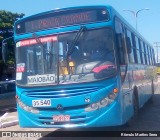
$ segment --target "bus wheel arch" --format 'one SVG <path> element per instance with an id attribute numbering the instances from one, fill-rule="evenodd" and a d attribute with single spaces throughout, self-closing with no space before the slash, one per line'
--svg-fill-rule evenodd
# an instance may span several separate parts
<path id="1" fill-rule="evenodd" d="M 154 81 L 152 79 L 151 90 L 152 93 L 150 94 L 152 94 L 148 102 L 148 103 L 153 104 L 153 99 L 155 91 Z"/>
<path id="2" fill-rule="evenodd" d="M 139 100 L 138 96 L 139 98 L 138 94 L 138 90 L 137 86 L 135 86 L 133 92 L 132 100 L 133 104 L 133 112 L 134 110 L 133 118 L 136 119 L 137 119 L 139 110 Z"/>
<path id="3" fill-rule="evenodd" d="M 126 123 L 121 126 L 126 127 L 127 127 L 127 128 L 132 126 L 133 123 L 136 119 L 137 121 L 138 116 L 139 106 L 138 93 L 138 89 L 136 85 L 133 89 L 132 96 L 132 100 L 131 98 L 132 102 L 133 110 L 133 114 L 129 120 L 128 119 Z"/>
<path id="4" fill-rule="evenodd" d="M 153 97 L 155 92 L 154 81 L 152 79 L 152 86 L 151 84 L 152 88 L 151 86 L 152 91 L 152 95 Z"/>

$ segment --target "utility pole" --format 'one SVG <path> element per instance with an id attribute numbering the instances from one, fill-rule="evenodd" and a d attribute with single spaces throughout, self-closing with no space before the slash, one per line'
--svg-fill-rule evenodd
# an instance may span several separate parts
<path id="1" fill-rule="evenodd" d="M 138 14 L 142 11 L 147 10 L 151 10 L 148 8 L 144 8 L 142 9 L 141 9 L 137 11 L 128 10 L 124 9 L 123 11 L 127 11 L 132 13 L 134 15 L 136 22 L 136 31 L 137 29 Z"/>
<path id="2" fill-rule="evenodd" d="M 160 42 L 154 42 L 156 48 L 157 54 L 157 64 L 158 62 L 158 49 L 160 46 L 157 45 L 160 44 Z"/>

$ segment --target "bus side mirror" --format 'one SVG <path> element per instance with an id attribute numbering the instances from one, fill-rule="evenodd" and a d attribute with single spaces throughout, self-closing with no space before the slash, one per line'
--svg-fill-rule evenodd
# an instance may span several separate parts
<path id="1" fill-rule="evenodd" d="M 127 37 L 126 40 L 127 49 L 128 53 L 129 53 L 133 52 L 131 50 L 131 42 L 129 37 Z"/>
<path id="2" fill-rule="evenodd" d="M 7 43 L 2 41 L 2 58 L 4 63 L 7 63 L 8 59 L 8 44 Z"/>

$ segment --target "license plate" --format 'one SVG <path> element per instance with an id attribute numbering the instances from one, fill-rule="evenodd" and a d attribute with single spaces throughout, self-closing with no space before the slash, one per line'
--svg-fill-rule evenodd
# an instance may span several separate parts
<path id="1" fill-rule="evenodd" d="M 51 106 L 51 100 L 49 99 L 46 99 L 42 100 L 32 100 L 32 103 L 33 107 L 40 107 Z"/>
<path id="2" fill-rule="evenodd" d="M 56 122 L 66 122 L 70 121 L 70 115 L 55 115 L 57 116 L 53 116 L 53 121 Z"/>

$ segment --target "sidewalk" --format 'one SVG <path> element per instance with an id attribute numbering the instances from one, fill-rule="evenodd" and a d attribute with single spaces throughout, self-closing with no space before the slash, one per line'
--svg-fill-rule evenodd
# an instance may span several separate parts
<path id="1" fill-rule="evenodd" d="M 58 129 L 56 128 L 21 128 L 18 123 L 17 121 L 17 124 L 11 125 L 7 127 L 1 128 L 0 127 L 0 131 L 54 131 Z M 16 109 L 15 111 L 11 112 L 10 111 L 7 115 L 7 117 L 11 117 L 14 116 L 13 120 L 18 120 L 18 117 Z M 3 114 L 0 114 L 0 118 L 2 115 Z"/>
<path id="2" fill-rule="evenodd" d="M 0 114 L 0 129 L 5 129 L 3 128 L 10 127 L 16 125 L 18 125 L 18 119 L 16 109 L 7 109 L 6 107 L 6 111 L 1 111 Z"/>

